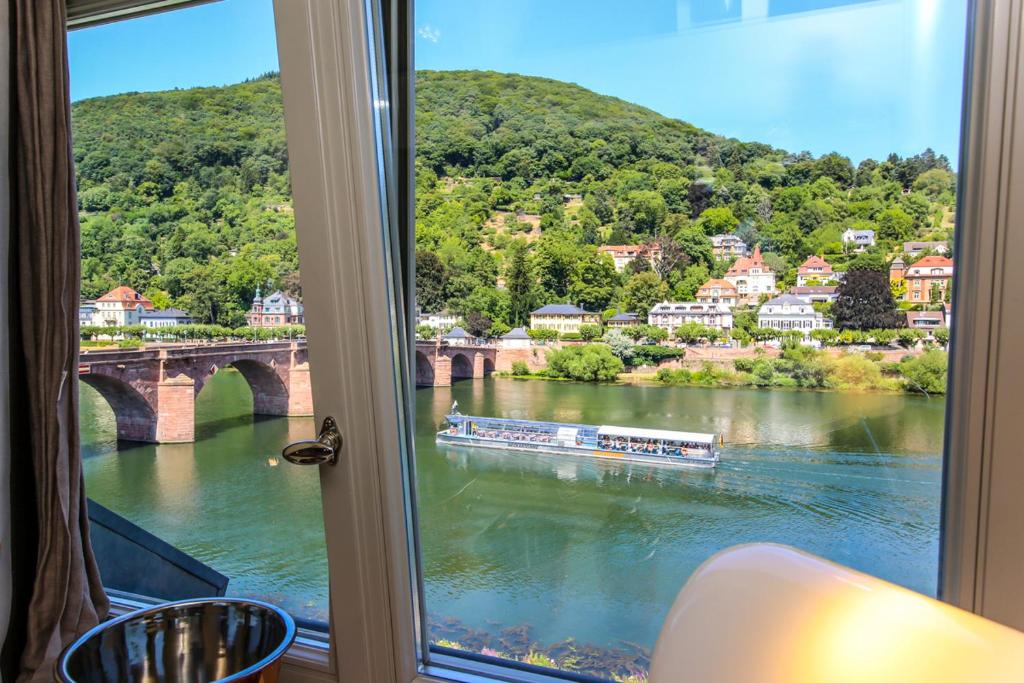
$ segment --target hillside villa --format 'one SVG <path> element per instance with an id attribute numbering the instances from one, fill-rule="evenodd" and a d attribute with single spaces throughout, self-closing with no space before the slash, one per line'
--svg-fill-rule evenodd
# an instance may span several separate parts
<path id="1" fill-rule="evenodd" d="M 737 288 L 738 303 L 756 303 L 762 294 L 773 294 L 775 290 L 775 273 L 764 261 L 758 244 L 751 257 L 740 257 L 729 269 L 723 278 Z"/>
<path id="2" fill-rule="evenodd" d="M 717 234 L 710 237 L 713 253 L 715 260 L 729 260 L 733 258 L 747 256 L 749 249 L 747 245 L 737 236 L 730 234 Z"/>
<path id="3" fill-rule="evenodd" d="M 113 289 L 96 299 L 91 324 L 97 326 L 116 327 L 142 324 L 142 316 L 145 311 L 154 311 L 154 305 L 150 300 L 129 286 L 120 286 Z"/>
<path id="4" fill-rule="evenodd" d="M 670 335 L 674 335 L 677 328 L 688 323 L 695 323 L 720 330 L 725 331 L 731 330 L 733 323 L 733 316 L 731 310 L 723 304 L 714 304 L 694 302 L 670 302 L 666 301 L 655 305 L 649 312 L 648 323 L 666 330 Z"/>
<path id="5" fill-rule="evenodd" d="M 248 327 L 277 327 L 304 324 L 304 308 L 302 303 L 279 290 L 265 298 L 261 297 L 258 288 L 250 310 L 246 315 Z"/>
<path id="6" fill-rule="evenodd" d="M 916 257 L 925 251 L 932 251 L 940 255 L 945 255 L 948 251 L 948 243 L 940 241 L 909 241 L 903 243 L 903 250 L 905 254 L 912 257 Z"/>
<path id="7" fill-rule="evenodd" d="M 930 330 L 939 328 L 946 327 L 945 313 L 941 310 L 937 311 L 906 311 L 907 327 L 914 329 Z"/>
<path id="8" fill-rule="evenodd" d="M 630 327 L 644 324 L 644 320 L 634 312 L 626 312 L 624 313 L 619 313 L 613 316 L 606 321 L 605 326 L 610 329 Z"/>
<path id="9" fill-rule="evenodd" d="M 628 264 L 638 258 L 645 258 L 653 264 L 654 259 L 658 253 L 657 249 L 653 248 L 649 245 L 607 245 L 598 247 L 599 254 L 607 254 L 611 256 L 615 266 L 616 272 L 622 272 Z"/>
<path id="10" fill-rule="evenodd" d="M 443 310 L 435 313 L 420 314 L 417 320 L 417 324 L 435 329 L 450 329 L 456 326 L 458 319 L 457 315 L 447 310 Z"/>
<path id="11" fill-rule="evenodd" d="M 530 312 L 530 327 L 535 330 L 546 329 L 555 331 L 560 334 L 571 333 L 578 333 L 581 326 L 587 324 L 599 325 L 601 321 L 601 314 L 588 312 L 572 304 L 549 304 Z"/>
<path id="12" fill-rule="evenodd" d="M 169 308 L 163 310 L 143 311 L 141 318 L 141 324 L 148 328 L 164 328 L 191 324 L 195 321 L 190 314 L 185 311 L 175 308 Z"/>
<path id="13" fill-rule="evenodd" d="M 701 286 L 697 292 L 696 297 L 697 302 L 704 303 L 722 304 L 729 308 L 735 307 L 738 302 L 738 295 L 736 287 L 729 281 L 722 279 L 710 279 Z"/>
<path id="14" fill-rule="evenodd" d="M 838 287 L 835 285 L 809 285 L 807 286 L 794 286 L 789 289 L 789 294 L 811 302 L 818 302 L 825 303 L 837 301 L 838 295 Z"/>
<path id="15" fill-rule="evenodd" d="M 815 311 L 810 302 L 791 294 L 784 294 L 778 297 L 771 299 L 761 306 L 758 312 L 758 326 L 782 331 L 799 330 L 806 338 L 813 329 L 832 328 L 832 321 L 824 317 L 822 313 Z"/>
<path id="16" fill-rule="evenodd" d="M 829 263 L 822 258 L 816 255 L 812 255 L 805 260 L 798 268 L 797 275 L 797 286 L 801 287 L 817 285 L 824 285 L 835 281 L 837 277 Z"/>
<path id="17" fill-rule="evenodd" d="M 954 265 L 953 260 L 943 256 L 934 255 L 925 257 L 904 270 L 903 260 L 898 258 L 890 265 L 890 281 L 894 282 L 905 281 L 906 290 L 903 296 L 903 301 L 914 302 L 946 301 L 949 295 Z"/>
<path id="18" fill-rule="evenodd" d="M 842 233 L 842 243 L 847 250 L 852 249 L 855 251 L 862 252 L 868 247 L 874 246 L 875 242 L 875 230 L 858 230 L 848 229 Z"/>

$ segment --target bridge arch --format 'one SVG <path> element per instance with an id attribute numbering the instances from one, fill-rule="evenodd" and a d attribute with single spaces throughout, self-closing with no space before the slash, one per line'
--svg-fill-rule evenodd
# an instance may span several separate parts
<path id="1" fill-rule="evenodd" d="M 495 369 L 495 363 L 493 359 L 489 356 L 485 356 L 483 360 L 483 371 L 485 376 L 493 373 Z"/>
<path id="2" fill-rule="evenodd" d="M 416 365 L 415 370 L 416 386 L 420 386 L 433 387 L 435 380 L 435 371 L 434 366 L 430 359 L 422 351 L 416 350 Z"/>
<path id="3" fill-rule="evenodd" d="M 253 398 L 253 413 L 257 415 L 289 415 L 289 390 L 276 368 L 271 365 L 258 360 L 242 358 L 229 361 L 223 366 L 235 368 L 247 382 Z M 206 382 L 222 368 L 212 364 L 205 376 L 196 380 L 196 393 L 197 397 Z"/>
<path id="4" fill-rule="evenodd" d="M 458 352 L 451 355 L 451 376 L 452 380 L 471 378 L 473 377 L 473 362 L 471 358 L 464 353 Z"/>
<path id="5" fill-rule="evenodd" d="M 102 374 L 89 374 L 80 376 L 80 380 L 97 391 L 111 407 L 115 415 L 118 440 L 152 442 L 156 441 L 157 414 L 153 407 L 139 391 L 129 383 L 117 378 Z"/>

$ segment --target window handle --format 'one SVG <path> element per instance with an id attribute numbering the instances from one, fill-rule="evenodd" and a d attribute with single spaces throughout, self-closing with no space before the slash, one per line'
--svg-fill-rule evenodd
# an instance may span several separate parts
<path id="1" fill-rule="evenodd" d="M 327 416 L 324 421 L 317 439 L 298 441 L 290 444 L 282 450 L 282 456 L 289 462 L 299 465 L 316 465 L 325 464 L 332 465 L 336 463 L 342 444 L 342 436 L 333 417 Z"/>

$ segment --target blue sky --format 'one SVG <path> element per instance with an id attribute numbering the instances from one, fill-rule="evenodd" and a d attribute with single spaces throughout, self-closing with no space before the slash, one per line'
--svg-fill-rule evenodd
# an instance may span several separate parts
<path id="1" fill-rule="evenodd" d="M 809 150 L 816 155 L 836 150 L 854 159 L 918 152 L 929 146 L 957 163 L 966 0 L 631 0 L 416 0 L 416 57 L 418 69 L 488 69 L 557 78 L 640 104 L 723 135 L 764 142 L 792 151 Z M 71 33 L 72 99 L 122 92 L 231 83 L 278 67 L 270 0 L 227 0 L 209 5 Z"/>

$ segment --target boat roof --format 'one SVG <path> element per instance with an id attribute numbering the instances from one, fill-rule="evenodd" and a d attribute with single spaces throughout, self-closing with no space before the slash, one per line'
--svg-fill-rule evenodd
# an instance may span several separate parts
<path id="1" fill-rule="evenodd" d="M 713 443 L 716 435 L 707 433 L 696 433 L 666 430 L 622 427 L 603 425 L 598 428 L 598 436 L 617 436 L 675 441 L 691 441 Z"/>

